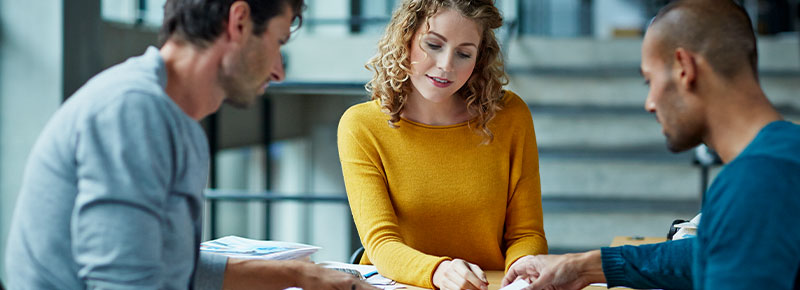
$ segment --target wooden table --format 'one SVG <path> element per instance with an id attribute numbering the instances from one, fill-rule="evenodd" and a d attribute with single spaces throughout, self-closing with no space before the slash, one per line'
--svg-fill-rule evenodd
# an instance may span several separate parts
<path id="1" fill-rule="evenodd" d="M 634 245 L 650 244 L 663 242 L 667 241 L 665 237 L 636 237 L 620 236 L 616 236 L 613 240 L 610 246 Z"/>
<path id="2" fill-rule="evenodd" d="M 489 282 L 489 290 L 497 290 L 501 288 L 501 283 L 504 276 L 504 272 L 502 271 L 486 271 L 487 279 Z M 406 289 L 419 290 L 425 290 L 428 288 L 423 288 L 412 286 L 406 286 Z"/>
<path id="3" fill-rule="evenodd" d="M 665 238 L 649 237 L 635 237 L 619 236 L 614 238 L 610 246 L 631 245 L 636 245 L 656 243 L 662 242 L 666 240 Z M 487 277 L 489 283 L 489 290 L 497 290 L 501 288 L 500 286 L 504 275 L 503 271 L 486 271 Z M 588 286 L 582 290 L 594 290 L 609 289 L 601 286 Z M 407 286 L 406 289 L 415 290 L 422 290 L 427 288 L 423 288 L 411 286 Z M 629 289 L 627 288 L 610 288 L 613 289 Z"/>
<path id="4" fill-rule="evenodd" d="M 610 246 L 635 245 L 658 243 L 666 241 L 666 237 L 638 237 L 620 236 L 616 236 L 613 240 Z M 601 286 L 588 286 L 582 290 L 600 290 L 609 288 Z M 617 287 L 609 289 L 628 289 L 630 288 L 624 288 Z"/>

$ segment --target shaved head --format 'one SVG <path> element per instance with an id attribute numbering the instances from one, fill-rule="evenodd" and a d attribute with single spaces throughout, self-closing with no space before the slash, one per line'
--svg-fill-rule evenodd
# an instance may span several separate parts
<path id="1" fill-rule="evenodd" d="M 744 72 L 752 73 L 754 77 L 758 79 L 757 66 L 757 50 L 755 37 L 750 19 L 745 10 L 731 0 L 683 0 L 673 2 L 661 9 L 650 25 L 647 33 L 654 33 L 658 44 L 659 52 L 666 64 L 671 64 L 674 59 L 674 53 L 677 48 L 683 48 L 703 56 L 709 63 L 713 70 L 724 78 L 731 79 Z"/>

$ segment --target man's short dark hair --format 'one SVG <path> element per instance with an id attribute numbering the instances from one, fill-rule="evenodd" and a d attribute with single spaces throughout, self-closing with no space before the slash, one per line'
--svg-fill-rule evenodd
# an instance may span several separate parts
<path id="1" fill-rule="evenodd" d="M 684 0 L 673 2 L 661 9 L 651 23 L 651 28 L 660 30 L 660 50 L 667 63 L 671 63 L 676 48 L 681 47 L 701 55 L 708 61 L 712 69 L 724 77 L 731 78 L 740 73 L 742 68 L 748 68 L 752 70 L 754 76 L 758 78 L 757 69 L 758 65 L 756 40 L 751 21 L 746 11 L 739 5 L 731 0 L 695 0 L 689 1 Z"/>
<path id="2" fill-rule="evenodd" d="M 301 13 L 304 7 L 304 0 L 167 0 L 164 9 L 164 18 L 159 37 L 162 45 L 169 39 L 175 37 L 199 47 L 205 47 L 221 35 L 227 22 L 230 8 L 235 1 L 246 1 L 250 7 L 250 15 L 254 25 L 253 33 L 259 35 L 264 32 L 270 19 L 283 13 L 287 7 L 291 8 L 295 19 L 299 23 L 303 22 Z"/>

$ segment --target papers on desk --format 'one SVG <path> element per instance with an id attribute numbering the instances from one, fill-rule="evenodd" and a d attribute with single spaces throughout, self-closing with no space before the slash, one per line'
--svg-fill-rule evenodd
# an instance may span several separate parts
<path id="1" fill-rule="evenodd" d="M 529 286 L 529 282 L 528 284 L 527 281 L 521 279 L 517 279 L 512 283 L 500 289 L 501 290 L 518 290 L 523 289 L 528 286 Z"/>
<path id="2" fill-rule="evenodd" d="M 673 236 L 672 240 L 677 240 L 694 237 L 697 235 L 697 229 L 701 218 L 701 214 L 700 213 L 689 221 L 675 225 L 673 226 L 679 229 L 676 232 Z"/>
<path id="3" fill-rule="evenodd" d="M 500 289 L 501 290 L 518 290 L 523 289 L 528 286 L 531 285 L 524 280 L 520 279 L 519 279 L 514 282 Z M 592 286 L 604 287 L 608 288 L 608 285 L 605 283 L 593 283 L 589 285 Z M 619 286 L 618 286 L 613 289 L 620 288 L 627 288 L 629 287 Z"/>
<path id="4" fill-rule="evenodd" d="M 277 241 L 253 240 L 235 236 L 228 236 L 221 238 L 201 243 L 200 250 L 209 253 L 222 255 L 233 258 L 246 259 L 285 260 L 303 259 L 318 251 L 321 247 L 312 246 L 303 244 Z"/>
<path id="5" fill-rule="evenodd" d="M 603 287 L 608 288 L 608 287 L 607 283 L 593 283 L 589 285 L 592 286 Z M 617 286 L 613 288 L 609 288 L 612 289 L 624 288 L 627 289 L 634 289 L 632 288 L 631 288 L 623 286 Z M 659 289 L 649 289 L 652 290 L 661 290 Z"/>
<path id="6" fill-rule="evenodd" d="M 376 267 L 373 265 L 364 265 L 350 264 L 338 262 L 321 262 L 317 264 L 326 268 L 335 269 L 349 269 L 357 271 L 364 277 L 366 277 L 364 281 L 378 288 L 389 290 L 406 288 L 406 286 L 388 278 L 384 277 L 378 273 Z"/>

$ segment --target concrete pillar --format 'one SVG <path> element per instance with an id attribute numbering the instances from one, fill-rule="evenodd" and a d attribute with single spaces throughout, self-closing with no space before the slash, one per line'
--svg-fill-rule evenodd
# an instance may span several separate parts
<path id="1" fill-rule="evenodd" d="M 101 56 L 97 48 L 100 42 L 100 0 L 34 0 L 28 1 L 0 0 L 0 248 L 0 262 L 3 258 L 8 229 L 29 151 L 46 123 L 67 95 L 72 93 L 89 78 L 101 69 L 100 62 Z M 0 271 L 5 266 L 0 263 Z"/>
<path id="2" fill-rule="evenodd" d="M 29 151 L 47 120 L 60 104 L 63 97 L 63 26 L 64 15 L 63 2 L 58 0 L 34 0 L 21 2 L 13 0 L 0 0 L 0 248 L 0 261 L 3 261 L 6 240 L 10 221 Z M 5 266 L 0 262 L 0 271 Z M 3 277 L 5 280 L 5 271 L 1 271 Z"/>

